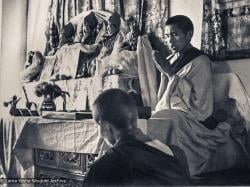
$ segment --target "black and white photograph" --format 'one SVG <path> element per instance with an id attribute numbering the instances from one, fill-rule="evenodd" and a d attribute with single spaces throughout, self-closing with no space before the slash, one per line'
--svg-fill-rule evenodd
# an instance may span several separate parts
<path id="1" fill-rule="evenodd" d="M 250 186 L 250 20 L 250 0 L 0 0 L 0 186 L 7 187 L 102 187 L 217 186 Z"/>

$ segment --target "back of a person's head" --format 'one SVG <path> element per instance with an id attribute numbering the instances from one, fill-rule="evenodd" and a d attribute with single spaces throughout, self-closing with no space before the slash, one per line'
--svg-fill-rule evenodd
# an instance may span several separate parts
<path id="1" fill-rule="evenodd" d="M 137 120 L 137 110 L 135 102 L 131 96 L 127 93 L 126 92 L 119 89 L 110 89 L 101 93 L 96 99 L 93 104 L 93 116 L 96 122 L 102 121 L 106 121 L 113 125 L 115 128 L 121 131 L 126 131 L 134 127 L 135 127 Z"/>
<path id="2" fill-rule="evenodd" d="M 194 32 L 194 27 L 192 21 L 187 16 L 181 15 L 177 15 L 175 16 L 169 17 L 166 22 L 165 25 L 173 25 L 171 24 L 175 25 L 185 33 L 189 32 L 190 31 Z"/>

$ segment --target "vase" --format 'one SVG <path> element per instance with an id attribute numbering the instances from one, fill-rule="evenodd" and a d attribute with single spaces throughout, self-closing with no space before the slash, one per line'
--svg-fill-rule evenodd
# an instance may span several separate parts
<path id="1" fill-rule="evenodd" d="M 56 106 L 54 102 L 54 101 L 51 96 L 45 96 L 43 101 L 42 102 L 40 109 L 42 111 L 56 111 Z"/>

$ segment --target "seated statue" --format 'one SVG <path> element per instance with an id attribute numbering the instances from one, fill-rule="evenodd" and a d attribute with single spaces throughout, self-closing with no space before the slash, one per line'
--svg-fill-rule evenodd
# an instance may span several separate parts
<path id="1" fill-rule="evenodd" d="M 85 77 L 90 77 L 91 75 L 88 69 L 90 62 L 95 58 L 98 53 L 98 50 L 93 50 L 90 46 L 95 43 L 96 35 L 97 35 L 96 30 L 97 24 L 98 22 L 93 12 L 91 12 L 80 20 L 77 24 L 69 22 L 64 28 L 60 38 L 60 47 L 56 54 L 57 61 L 55 64 L 53 74 L 53 79 L 59 80 L 62 79 L 78 78 Z M 76 32 L 76 37 L 75 35 Z"/>
<path id="2" fill-rule="evenodd" d="M 58 80 L 76 78 L 81 78 L 92 77 L 96 74 L 104 75 L 111 74 L 118 74 L 122 73 L 137 76 L 136 48 L 138 32 L 138 26 L 133 18 L 128 19 L 128 23 L 129 33 L 125 28 L 126 22 L 120 17 L 118 13 L 111 13 L 103 11 L 92 11 L 88 12 L 85 12 L 70 20 L 68 24 L 64 28 L 60 35 L 59 48 L 55 54 L 57 58 L 52 75 L 52 79 Z M 96 72 L 97 63 L 99 71 Z"/>
<path id="3" fill-rule="evenodd" d="M 137 40 L 139 33 L 138 24 L 137 26 L 136 20 L 132 17 L 125 21 L 127 21 L 128 26 L 129 30 L 125 33 L 121 32 L 122 31 L 116 33 L 115 39 L 111 40 L 113 41 L 112 45 L 112 49 L 108 55 L 104 56 L 105 58 L 102 59 L 102 72 L 103 76 L 115 74 L 125 74 L 131 76 L 138 76 L 137 59 L 136 47 L 137 45 Z M 114 20 L 116 20 L 115 15 L 108 20 L 111 22 Z M 114 27 L 109 27 L 114 30 L 116 28 Z M 108 25 L 112 25 L 111 23 Z"/>
<path id="4" fill-rule="evenodd" d="M 115 13 L 111 15 L 108 19 L 106 24 L 103 28 L 103 29 L 99 34 L 98 38 L 97 38 L 96 42 L 102 45 L 101 54 L 102 57 L 104 57 L 111 54 L 114 44 L 116 38 L 118 33 L 119 33 L 120 29 L 121 22 L 120 17 L 118 14 L 118 13 L 115 12 Z"/>
<path id="5" fill-rule="evenodd" d="M 80 58 L 78 65 L 76 78 L 88 77 L 92 77 L 94 73 L 94 69 L 93 68 L 91 69 L 90 67 L 91 63 L 96 57 L 99 53 L 99 51 L 97 47 L 95 47 L 95 42 L 97 34 L 97 28 L 98 22 L 93 12 L 92 12 L 87 16 L 85 17 L 83 23 L 79 26 L 81 27 L 77 27 L 77 35 L 78 39 L 81 43 L 80 48 L 81 49 Z"/>
<path id="6" fill-rule="evenodd" d="M 126 35 L 125 37 L 126 39 L 126 43 L 125 43 L 128 50 L 132 51 L 136 51 L 137 47 L 137 41 L 139 34 L 139 26 L 135 18 L 131 16 L 125 21 L 127 21 L 129 29 L 129 31 Z"/>
<path id="7" fill-rule="evenodd" d="M 100 73 L 100 71 L 97 73 L 103 74 L 104 69 L 103 68 L 102 64 L 106 62 L 113 51 L 115 42 L 116 42 L 120 35 L 119 30 L 120 32 L 121 19 L 119 15 L 116 12 L 109 17 L 108 16 L 107 22 L 104 22 L 104 24 L 99 33 L 96 40 L 96 44 L 98 45 L 100 50 L 99 54 L 96 58 L 91 64 L 92 68 L 96 66 L 96 63 L 99 63 L 101 71 Z"/>
<path id="8" fill-rule="evenodd" d="M 30 51 L 28 54 L 28 58 L 26 62 L 25 61 L 24 69 L 21 73 L 21 78 L 22 82 L 30 82 L 35 80 L 39 77 L 43 67 L 44 59 L 43 55 L 38 51 Z"/>

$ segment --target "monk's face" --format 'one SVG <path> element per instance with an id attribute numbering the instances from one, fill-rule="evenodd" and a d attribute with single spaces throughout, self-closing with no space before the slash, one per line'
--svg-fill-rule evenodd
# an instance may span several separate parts
<path id="1" fill-rule="evenodd" d="M 165 30 L 164 37 L 167 44 L 172 53 L 175 53 L 181 51 L 188 45 L 189 45 L 192 37 L 192 32 L 190 31 L 186 33 L 182 30 L 178 28 L 175 24 L 170 24 L 172 25 L 167 25 L 165 26 Z"/>

